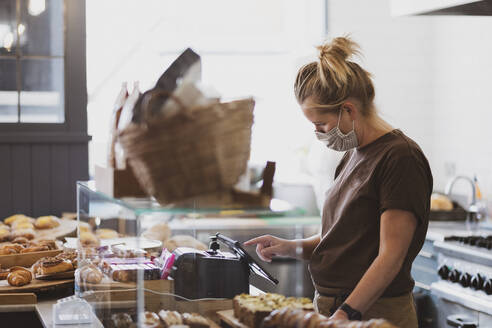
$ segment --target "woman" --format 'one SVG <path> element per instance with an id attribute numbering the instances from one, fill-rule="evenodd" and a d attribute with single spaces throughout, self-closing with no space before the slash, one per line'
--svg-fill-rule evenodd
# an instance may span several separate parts
<path id="1" fill-rule="evenodd" d="M 319 61 L 309 63 L 299 70 L 295 83 L 295 94 L 306 118 L 314 124 L 318 139 L 331 149 L 345 153 L 336 170 L 334 184 L 327 192 L 323 210 L 321 234 L 299 240 L 286 240 L 271 236 L 261 236 L 248 241 L 246 245 L 257 245 L 256 250 L 261 259 L 270 262 L 273 256 L 288 256 L 310 260 L 309 268 L 316 291 L 314 302 L 317 311 L 336 319 L 367 320 L 371 318 L 384 318 L 402 328 L 417 327 L 417 319 L 412 294 L 414 283 L 410 273 L 412 263 L 422 246 L 426 235 L 433 180 L 427 159 L 417 144 L 398 129 L 394 129 L 378 116 L 374 103 L 375 93 L 370 74 L 349 58 L 359 53 L 357 44 L 347 38 L 340 37 L 319 47 Z"/>

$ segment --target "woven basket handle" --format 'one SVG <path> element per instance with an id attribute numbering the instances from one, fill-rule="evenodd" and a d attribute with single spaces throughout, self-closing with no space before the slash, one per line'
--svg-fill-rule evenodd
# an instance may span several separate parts
<path id="1" fill-rule="evenodd" d="M 188 107 L 185 106 L 180 99 L 173 94 L 167 91 L 159 90 L 154 90 L 149 93 L 145 95 L 143 100 L 142 101 L 142 106 L 144 114 L 144 120 L 149 123 L 150 117 L 151 115 L 149 109 L 148 111 L 150 105 L 155 99 L 160 97 L 162 96 L 166 96 L 174 100 L 178 105 L 178 106 L 181 107 L 182 114 L 183 112 L 186 116 L 191 117 L 191 112 Z"/>
<path id="2" fill-rule="evenodd" d="M 110 148 L 110 152 L 109 163 L 110 167 L 115 168 L 116 168 L 116 151 L 115 151 L 117 140 L 117 132 L 123 106 L 120 106 L 114 113 L 114 124 L 112 127 L 112 136 Z"/>

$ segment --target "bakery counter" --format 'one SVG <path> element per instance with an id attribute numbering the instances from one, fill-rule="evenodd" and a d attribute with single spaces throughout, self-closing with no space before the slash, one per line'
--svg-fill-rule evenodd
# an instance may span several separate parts
<path id="1" fill-rule="evenodd" d="M 78 327 L 83 328 L 103 328 L 103 325 L 94 313 L 92 315 L 92 324 L 80 324 L 54 325 L 53 316 L 53 306 L 57 303 L 57 299 L 53 298 L 40 299 L 36 304 L 36 298 L 34 294 L 11 294 L 11 295 L 4 297 L 3 300 L 10 299 L 11 304 L 5 305 L 0 305 L 0 315 L 2 326 L 8 323 L 10 328 L 10 326 L 27 327 L 40 327 L 49 328 L 53 327 L 60 328 L 74 328 Z M 250 295 L 259 295 L 264 293 L 263 291 L 250 284 Z M 111 304 L 112 308 L 118 307 L 116 304 Z M 123 304 L 121 305 L 128 306 L 128 304 Z M 1 297 L 0 302 L 3 303 Z"/>

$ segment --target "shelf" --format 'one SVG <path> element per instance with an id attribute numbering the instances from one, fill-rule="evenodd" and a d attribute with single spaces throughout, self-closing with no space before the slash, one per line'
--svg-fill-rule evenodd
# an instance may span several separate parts
<path id="1" fill-rule="evenodd" d="M 116 217 L 133 219 L 135 215 L 150 215 L 158 213 L 173 215 L 178 215 L 187 216 L 194 218 L 207 216 L 222 217 L 260 217 L 264 218 L 275 217 L 282 217 L 303 216 L 306 212 L 301 208 L 295 207 L 283 200 L 277 199 L 272 199 L 269 208 L 215 208 L 209 207 L 201 208 L 198 206 L 191 208 L 174 207 L 172 204 L 167 206 L 162 206 L 154 198 L 124 198 L 120 199 L 111 197 L 106 194 L 101 192 L 96 189 L 94 181 L 78 181 L 77 184 L 80 195 L 79 200 L 81 209 L 86 208 L 85 212 L 94 216 L 105 217 Z M 102 204 L 99 208 L 97 204 Z M 89 203 L 91 207 L 89 212 Z"/>

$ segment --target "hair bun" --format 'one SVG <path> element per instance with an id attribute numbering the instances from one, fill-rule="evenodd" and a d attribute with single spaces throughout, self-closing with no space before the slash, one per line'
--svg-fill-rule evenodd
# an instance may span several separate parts
<path id="1" fill-rule="evenodd" d="M 373 103 L 375 93 L 370 73 L 365 70 L 357 63 L 350 58 L 361 54 L 357 43 L 353 41 L 347 36 L 333 38 L 332 42 L 327 42 L 317 47 L 319 54 L 319 61 L 310 62 L 299 69 L 294 86 L 294 90 L 298 103 L 302 104 L 308 97 L 312 97 L 311 101 L 325 108 L 336 108 L 349 97 L 353 97 L 361 102 L 365 113 L 369 116 L 371 106 Z"/>
<path id="2" fill-rule="evenodd" d="M 326 42 L 316 48 L 319 50 L 319 59 L 321 60 L 326 57 L 330 59 L 335 59 L 339 61 L 345 61 L 349 58 L 354 55 L 359 55 L 360 53 L 358 44 L 353 41 L 348 37 L 336 37 L 330 42 Z"/>
<path id="3" fill-rule="evenodd" d="M 336 37 L 330 42 L 326 42 L 316 48 L 319 50 L 319 71 L 322 81 L 328 83 L 328 75 L 332 76 L 333 81 L 339 88 L 347 84 L 350 73 L 350 68 L 348 62 L 349 58 L 355 55 L 359 55 L 360 53 L 358 44 L 353 41 L 347 36 L 343 37 Z"/>

